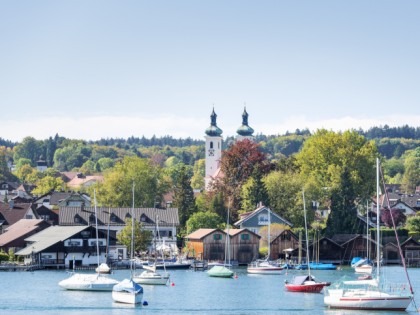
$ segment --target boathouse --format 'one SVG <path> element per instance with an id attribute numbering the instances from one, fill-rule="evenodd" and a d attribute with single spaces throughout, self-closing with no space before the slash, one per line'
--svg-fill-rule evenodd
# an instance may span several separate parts
<path id="1" fill-rule="evenodd" d="M 290 230 L 282 230 L 277 237 L 272 240 L 270 250 L 270 260 L 282 259 L 286 259 L 290 258 L 291 254 L 296 251 L 299 247 L 299 237 Z"/>
<path id="2" fill-rule="evenodd" d="M 229 232 L 230 236 L 231 258 L 233 261 L 237 261 L 239 265 L 248 264 L 254 260 L 259 258 L 259 248 L 260 236 L 247 229 L 230 229 Z"/>

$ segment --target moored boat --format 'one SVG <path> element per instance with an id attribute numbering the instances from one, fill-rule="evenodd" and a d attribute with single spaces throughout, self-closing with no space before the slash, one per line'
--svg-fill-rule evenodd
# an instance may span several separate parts
<path id="1" fill-rule="evenodd" d="M 112 297 L 115 302 L 123 303 L 128 304 L 138 304 L 142 302 L 143 289 L 140 285 L 136 283 L 131 279 L 125 279 L 114 286 L 112 292 Z"/>
<path id="2" fill-rule="evenodd" d="M 320 282 L 316 281 L 314 277 L 309 275 L 305 275 L 307 276 L 295 276 L 292 281 L 293 282 L 287 282 L 289 281 L 285 280 L 285 286 L 288 291 L 296 292 L 319 293 L 320 293 L 325 286 L 329 286 L 331 282 Z"/>

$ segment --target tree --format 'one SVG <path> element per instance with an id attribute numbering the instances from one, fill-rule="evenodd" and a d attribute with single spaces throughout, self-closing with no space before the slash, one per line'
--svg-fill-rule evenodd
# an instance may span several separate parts
<path id="1" fill-rule="evenodd" d="M 8 148 L 2 147 L 0 147 L 0 180 L 14 180 L 15 177 L 14 176 L 10 171 L 8 164 L 8 158 L 9 152 Z"/>
<path id="2" fill-rule="evenodd" d="M 339 233 L 355 233 L 357 228 L 356 204 L 357 200 L 365 200 L 373 194 L 375 186 L 375 160 L 378 155 L 377 150 L 373 141 L 368 141 L 355 131 L 347 131 L 343 133 L 337 133 L 325 130 L 319 130 L 305 142 L 302 149 L 296 156 L 296 162 L 300 169 L 300 173 L 305 184 L 305 191 L 312 191 L 317 198 L 312 200 L 330 201 L 331 212 L 327 222 L 327 236 Z"/>
<path id="3" fill-rule="evenodd" d="M 252 174 L 254 170 L 259 167 L 261 174 L 265 174 L 270 170 L 271 166 L 265 154 L 261 150 L 259 145 L 247 139 L 232 144 L 228 149 L 223 152 L 221 160 L 221 171 L 224 176 L 212 182 L 210 189 L 219 192 L 223 192 L 225 196 L 229 196 L 229 201 L 225 199 L 225 203 L 229 202 L 232 216 L 235 221 L 238 217 L 238 211 L 241 207 L 241 188 Z"/>
<path id="4" fill-rule="evenodd" d="M 205 182 L 204 183 L 205 171 L 205 159 L 200 159 L 196 161 L 195 161 L 193 169 L 193 175 L 191 179 L 191 186 L 195 189 L 204 190 Z"/>
<path id="5" fill-rule="evenodd" d="M 405 171 L 403 176 L 402 183 L 403 189 L 409 193 L 414 193 L 416 186 L 420 185 L 420 146 L 414 150 L 407 151 L 405 155 L 404 166 Z"/>
<path id="6" fill-rule="evenodd" d="M 191 178 L 189 174 L 187 166 L 182 165 L 176 173 L 174 183 L 174 207 L 178 208 L 179 214 L 179 218 L 181 227 L 185 227 L 185 225 L 188 219 L 196 210 L 194 193 L 191 186 Z"/>
<path id="7" fill-rule="evenodd" d="M 97 171 L 102 172 L 103 172 L 108 169 L 112 168 L 115 164 L 114 160 L 110 158 L 104 157 L 105 158 L 100 158 L 97 162 Z"/>
<path id="8" fill-rule="evenodd" d="M 402 224 L 406 221 L 406 217 L 403 212 L 399 209 L 395 208 L 391 208 L 391 210 L 387 209 L 381 209 L 380 214 L 380 218 L 383 223 L 388 227 L 393 227 L 393 224 L 392 219 L 395 223 L 396 227 Z"/>
<path id="9" fill-rule="evenodd" d="M 251 176 L 242 187 L 241 197 L 242 201 L 242 207 L 241 207 L 244 212 L 255 210 L 260 202 L 264 205 L 270 206 L 270 204 L 267 190 L 262 180 L 262 176 L 260 168 L 255 168 Z"/>
<path id="10" fill-rule="evenodd" d="M 104 181 L 95 185 L 98 204 L 100 205 L 116 207 L 130 207 L 132 204 L 132 199 L 128 197 L 132 195 L 132 187 L 134 182 L 135 205 L 142 207 L 154 207 L 156 202 L 161 202 L 163 194 L 168 191 L 168 185 L 162 176 L 160 167 L 156 166 L 149 160 L 131 156 L 127 156 L 113 167 L 104 172 Z M 91 191 L 95 187 L 91 186 Z"/>
<path id="11" fill-rule="evenodd" d="M 270 224 L 270 241 L 273 241 L 279 234 L 285 230 L 290 230 L 290 227 L 286 225 L 278 223 L 274 223 Z M 268 247 L 268 226 L 265 226 L 260 229 L 259 233 L 261 237 L 260 242 L 264 247 Z"/>
<path id="12" fill-rule="evenodd" d="M 407 218 L 407 220 L 406 225 L 409 231 L 412 232 L 416 233 L 420 233 L 420 216 L 418 215 L 414 216 L 412 216 Z"/>
<path id="13" fill-rule="evenodd" d="M 42 142 L 35 139 L 36 138 L 30 137 L 25 137 L 22 142 L 15 147 L 14 152 L 14 160 L 17 161 L 21 158 L 26 158 L 30 160 L 33 167 L 36 166 L 36 161 L 39 159 L 43 152 L 42 151 Z"/>
<path id="14" fill-rule="evenodd" d="M 38 195 L 42 195 L 48 193 L 52 191 L 59 191 L 63 189 L 64 183 L 61 177 L 54 177 L 47 175 L 39 180 L 35 183 L 37 187 L 33 189 L 32 193 Z"/>
<path id="15" fill-rule="evenodd" d="M 152 231 L 144 229 L 142 225 L 139 221 L 135 220 L 134 223 L 134 252 L 141 251 L 145 251 L 152 242 L 153 235 Z M 127 252 L 131 254 L 132 234 L 132 219 L 127 217 L 125 227 L 117 234 L 117 238 L 118 242 L 126 246 L 127 248 Z"/>
<path id="16" fill-rule="evenodd" d="M 220 216 L 215 213 L 209 212 L 197 212 L 193 214 L 192 214 L 186 223 L 186 231 L 187 235 L 201 228 L 220 228 L 223 226 L 223 222 Z"/>

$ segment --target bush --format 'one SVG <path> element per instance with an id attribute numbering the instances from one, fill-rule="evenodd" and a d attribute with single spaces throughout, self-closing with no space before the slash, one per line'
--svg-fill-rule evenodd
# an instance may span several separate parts
<path id="1" fill-rule="evenodd" d="M 9 260 L 9 255 L 2 250 L 0 252 L 0 262 L 7 261 Z"/>
<path id="2" fill-rule="evenodd" d="M 259 252 L 260 258 L 265 258 L 268 254 L 268 247 L 261 247 L 260 249 L 259 247 Z"/>

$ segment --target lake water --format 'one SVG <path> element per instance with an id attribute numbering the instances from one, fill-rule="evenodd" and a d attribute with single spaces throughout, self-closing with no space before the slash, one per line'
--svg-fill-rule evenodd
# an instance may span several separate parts
<path id="1" fill-rule="evenodd" d="M 69 275 L 64 271 L 6 272 L 0 272 L 0 314 L 64 314 L 68 315 L 83 314 L 116 314 L 221 314 L 234 315 L 257 314 L 325 314 L 337 315 L 350 314 L 384 314 L 388 312 L 370 312 L 330 310 L 323 305 L 323 294 L 288 292 L 284 290 L 284 279 L 290 279 L 296 274 L 305 274 L 305 271 L 291 271 L 283 275 L 248 275 L 245 267 L 235 269 L 238 277 L 233 279 L 213 278 L 208 276 L 206 272 L 187 270 L 170 270 L 173 286 L 144 286 L 143 300 L 148 302 L 149 306 L 128 306 L 112 302 L 111 292 L 97 292 L 67 291 L 60 288 L 57 283 Z M 311 271 L 320 280 L 333 282 L 345 275 L 353 275 L 353 270 L 348 268 L 338 271 Z M 416 304 L 420 309 L 420 269 L 408 269 L 415 292 L 419 291 L 415 298 Z M 389 281 L 403 282 L 405 278 L 402 267 L 385 267 L 389 275 Z M 129 270 L 116 270 L 111 276 L 119 280 L 129 276 Z M 392 312 L 392 314 L 419 314 L 412 303 L 407 312 Z"/>

